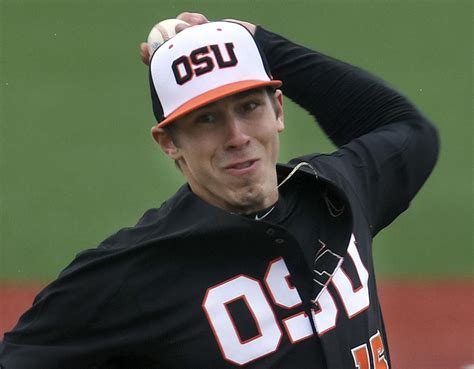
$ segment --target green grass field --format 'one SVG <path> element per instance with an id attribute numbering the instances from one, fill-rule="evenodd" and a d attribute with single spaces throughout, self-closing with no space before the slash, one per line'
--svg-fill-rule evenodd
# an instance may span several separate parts
<path id="1" fill-rule="evenodd" d="M 146 209 L 159 206 L 183 181 L 182 176 L 151 140 L 149 131 L 154 122 L 149 99 L 147 73 L 138 56 L 138 46 L 156 21 L 172 17 L 185 10 L 201 11 L 211 19 L 236 18 L 258 23 L 293 40 L 358 65 L 379 75 L 412 99 L 440 129 L 442 149 L 438 167 L 408 211 L 376 239 L 376 262 L 379 275 L 388 278 L 464 278 L 473 276 L 473 157 L 472 153 L 473 93 L 472 1 L 468 0 L 367 1 L 237 0 L 233 1 L 109 0 L 100 1 L 70 0 L 0 0 L 0 280 L 50 280 L 82 249 L 95 247 L 101 240 L 121 227 L 133 224 Z M 282 137 L 282 162 L 300 154 L 317 151 L 327 152 L 334 149 L 307 114 L 286 100 L 286 129 Z"/>

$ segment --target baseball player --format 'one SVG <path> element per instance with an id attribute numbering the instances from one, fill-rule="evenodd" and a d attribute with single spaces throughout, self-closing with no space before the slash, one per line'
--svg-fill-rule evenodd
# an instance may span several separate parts
<path id="1" fill-rule="evenodd" d="M 161 45 L 150 58 L 144 48 L 141 55 L 148 64 L 153 109 L 157 122 L 151 133 L 166 155 L 176 162 L 188 182 L 158 209 L 148 210 L 134 227 L 122 229 L 93 249 L 84 251 L 43 291 L 0 345 L 0 364 L 4 369 L 173 368 L 385 369 L 390 367 L 390 356 L 376 287 L 372 254 L 372 238 L 405 210 L 434 167 L 438 150 L 437 131 L 405 97 L 365 71 L 294 43 L 263 28 L 237 21 L 208 22 L 202 14 L 183 13 L 179 17 L 192 25 Z M 277 164 L 280 132 L 284 130 L 282 93 L 312 114 L 338 149 L 329 155 L 311 153 L 291 160 L 288 164 Z"/>

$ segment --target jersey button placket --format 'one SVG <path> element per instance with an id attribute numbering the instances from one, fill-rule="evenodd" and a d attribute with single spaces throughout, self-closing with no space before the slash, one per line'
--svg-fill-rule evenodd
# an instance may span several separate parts
<path id="1" fill-rule="evenodd" d="M 285 239 L 280 237 L 278 237 L 277 230 L 276 230 L 273 228 L 268 228 L 265 233 L 266 233 L 266 235 L 272 238 L 275 244 L 276 243 L 277 245 L 281 245 L 285 243 Z"/>
<path id="2" fill-rule="evenodd" d="M 275 233 L 276 232 L 275 229 L 271 228 L 268 228 L 266 232 L 267 235 L 269 236 L 273 236 Z"/>

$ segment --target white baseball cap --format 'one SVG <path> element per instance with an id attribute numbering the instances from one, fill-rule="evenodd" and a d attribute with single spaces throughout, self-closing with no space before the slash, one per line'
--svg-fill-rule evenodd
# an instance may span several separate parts
<path id="1" fill-rule="evenodd" d="M 250 89 L 267 86 L 280 87 L 282 82 L 271 77 L 267 63 L 252 34 L 243 26 L 237 23 L 228 21 L 220 21 L 193 26 L 185 29 L 172 38 L 164 42 L 154 53 L 150 61 L 149 75 L 153 109 L 159 127 L 165 126 L 173 121 L 198 108 L 230 95 Z"/>

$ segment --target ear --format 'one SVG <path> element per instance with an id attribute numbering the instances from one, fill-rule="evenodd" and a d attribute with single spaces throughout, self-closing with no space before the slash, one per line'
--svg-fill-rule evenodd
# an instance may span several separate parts
<path id="1" fill-rule="evenodd" d="M 283 100 L 283 94 L 281 90 L 277 89 L 274 94 L 276 109 L 277 118 L 278 122 L 278 132 L 282 132 L 284 129 L 284 121 Z"/>
<path id="2" fill-rule="evenodd" d="M 160 146 L 164 153 L 173 160 L 177 160 L 181 159 L 181 154 L 179 148 L 177 147 L 169 133 L 162 128 L 155 126 L 151 128 L 151 133 L 154 139 Z"/>

